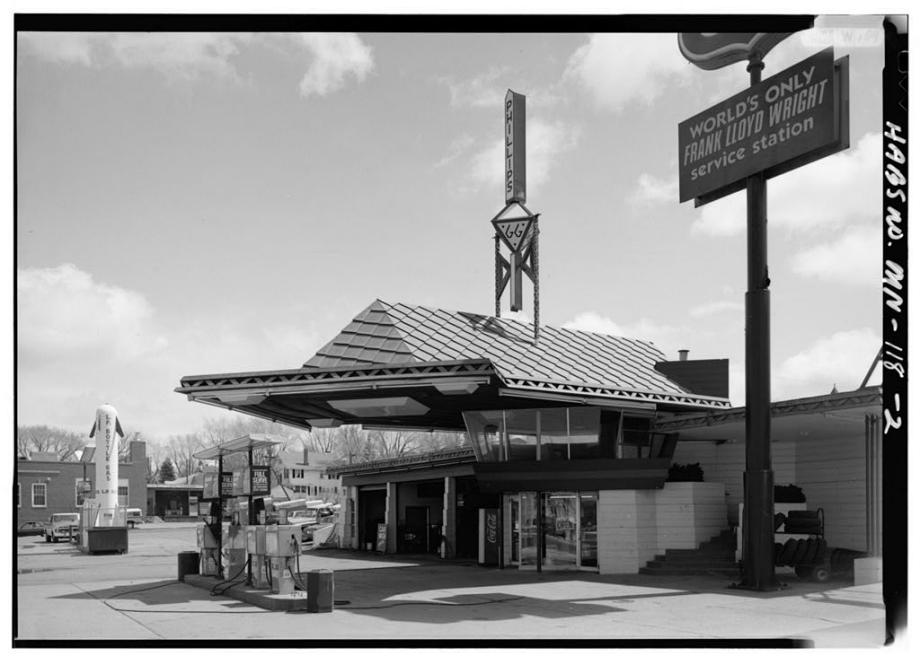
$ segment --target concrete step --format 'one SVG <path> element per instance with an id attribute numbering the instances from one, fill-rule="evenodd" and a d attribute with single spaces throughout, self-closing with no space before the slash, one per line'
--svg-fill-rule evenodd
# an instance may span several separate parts
<path id="1" fill-rule="evenodd" d="M 679 564 L 683 564 L 699 562 L 735 562 L 735 558 L 733 553 L 727 553 L 718 555 L 708 554 L 701 554 L 677 556 L 667 556 L 656 555 L 654 559 L 648 562 L 659 562 Z"/>
<path id="2" fill-rule="evenodd" d="M 674 549 L 666 549 L 664 556 L 666 557 L 673 558 L 694 557 L 702 554 L 708 557 L 719 557 L 728 556 L 734 553 L 734 550 L 726 549 L 684 549 L 680 550 Z"/>

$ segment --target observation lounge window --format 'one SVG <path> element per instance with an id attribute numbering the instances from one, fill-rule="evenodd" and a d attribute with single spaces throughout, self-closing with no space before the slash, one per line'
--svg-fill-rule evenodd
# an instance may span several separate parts
<path id="1" fill-rule="evenodd" d="M 486 462 L 570 460 L 615 457 L 618 432 L 620 428 L 620 413 L 603 411 L 595 407 L 578 406 L 567 408 L 522 409 L 489 411 L 467 411 L 462 414 L 478 461 Z"/>

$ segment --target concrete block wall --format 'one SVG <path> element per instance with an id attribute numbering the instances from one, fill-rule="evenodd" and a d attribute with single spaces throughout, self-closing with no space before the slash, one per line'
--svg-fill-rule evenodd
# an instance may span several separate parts
<path id="1" fill-rule="evenodd" d="M 658 553 L 662 552 L 667 548 L 696 548 L 702 543 L 717 535 L 728 527 L 727 507 L 724 485 L 720 483 L 708 482 L 697 483 L 680 482 L 667 483 L 657 496 L 658 534 Z"/>
<path id="2" fill-rule="evenodd" d="M 721 483 L 666 483 L 662 490 L 601 490 L 598 499 L 598 553 L 600 574 L 635 573 L 656 555 L 670 548 L 695 548 L 728 527 L 724 488 Z"/>
<path id="3" fill-rule="evenodd" d="M 829 545 L 859 550 L 867 549 L 866 528 L 866 487 L 865 436 L 862 424 L 858 422 L 852 424 L 841 424 L 841 430 L 831 438 L 812 438 L 795 443 L 775 442 L 771 445 L 775 484 L 780 485 L 794 484 L 801 487 L 806 496 L 808 510 L 823 508 L 825 513 L 825 536 Z M 725 484 L 729 523 L 735 526 L 739 524 L 738 507 L 743 501 L 744 444 L 742 433 L 736 443 L 717 445 L 713 443 L 679 441 L 673 461 L 683 464 L 700 462 L 706 480 Z"/>
<path id="4" fill-rule="evenodd" d="M 812 510 L 823 508 L 825 516 L 825 537 L 829 545 L 863 551 L 867 549 L 866 521 L 866 439 L 862 425 L 857 425 L 855 429 L 848 426 L 832 438 L 816 439 L 800 444 L 798 449 L 799 457 L 796 469 L 797 483 L 806 494 L 808 508 Z"/>
<path id="5" fill-rule="evenodd" d="M 604 574 L 627 573 L 636 573 L 641 564 L 639 549 L 639 532 L 640 519 L 638 510 L 640 506 L 653 507 L 653 504 L 641 503 L 640 496 L 641 492 L 637 490 L 600 490 L 598 498 L 598 562 L 600 573 Z M 647 517 L 641 518 L 647 522 Z"/>
<path id="6" fill-rule="evenodd" d="M 700 463 L 704 474 L 704 481 L 722 483 L 725 488 L 728 509 L 728 520 L 732 526 L 737 526 L 739 522 L 737 510 L 738 504 L 743 502 L 743 473 L 745 469 L 744 435 L 743 426 L 736 442 L 719 445 L 709 442 L 679 441 L 675 451 L 673 462 L 681 464 Z M 797 484 L 796 445 L 792 443 L 772 443 L 771 450 L 775 485 Z"/>

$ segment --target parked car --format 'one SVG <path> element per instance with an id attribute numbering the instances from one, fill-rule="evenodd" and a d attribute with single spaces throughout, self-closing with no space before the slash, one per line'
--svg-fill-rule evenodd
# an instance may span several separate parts
<path id="1" fill-rule="evenodd" d="M 145 519 L 142 510 L 138 508 L 128 508 L 126 512 L 126 523 L 129 528 L 135 528 L 137 525 L 145 523 Z"/>
<path id="2" fill-rule="evenodd" d="M 51 516 L 49 524 L 45 526 L 45 542 L 57 542 L 61 539 L 65 539 L 69 540 L 72 532 L 76 534 L 79 528 L 79 513 L 73 512 L 69 513 L 56 513 Z"/>
<path id="3" fill-rule="evenodd" d="M 45 531 L 45 523 L 38 521 L 27 521 L 20 524 L 17 529 L 17 535 L 22 536 L 43 535 Z"/>

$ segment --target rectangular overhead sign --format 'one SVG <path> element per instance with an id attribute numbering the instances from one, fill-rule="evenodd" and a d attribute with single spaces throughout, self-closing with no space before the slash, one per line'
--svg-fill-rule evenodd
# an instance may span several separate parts
<path id="1" fill-rule="evenodd" d="M 525 131 L 525 96 L 514 92 L 509 89 L 506 94 L 504 115 L 505 119 L 504 139 L 505 175 L 505 194 L 506 204 L 513 202 L 526 202 L 526 166 L 525 162 L 526 154 Z"/>
<path id="2" fill-rule="evenodd" d="M 848 147 L 847 87 L 845 75 L 836 75 L 832 47 L 813 56 L 678 124 L 680 203 L 693 198 L 706 202 L 743 188 L 747 177 L 761 171 L 770 177 Z"/>

